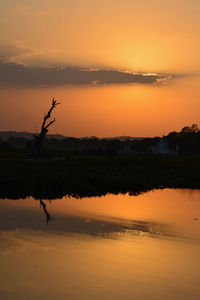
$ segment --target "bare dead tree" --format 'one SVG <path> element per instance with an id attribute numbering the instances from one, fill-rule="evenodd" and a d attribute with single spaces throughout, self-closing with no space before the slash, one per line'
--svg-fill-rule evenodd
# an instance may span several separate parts
<path id="1" fill-rule="evenodd" d="M 51 118 L 51 114 L 54 108 L 56 108 L 56 106 L 60 104 L 53 97 L 52 102 L 52 104 L 50 109 L 49 110 L 47 114 L 44 114 L 44 118 L 42 123 L 41 130 L 39 135 L 34 135 L 34 143 L 32 151 L 31 155 L 32 154 L 33 156 L 37 156 L 41 154 L 41 148 L 44 140 L 48 132 L 50 126 L 56 121 L 55 118 L 52 120 L 48 122 L 46 121 Z"/>

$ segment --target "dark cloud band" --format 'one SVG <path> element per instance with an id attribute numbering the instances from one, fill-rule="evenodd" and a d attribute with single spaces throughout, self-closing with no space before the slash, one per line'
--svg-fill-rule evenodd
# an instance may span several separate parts
<path id="1" fill-rule="evenodd" d="M 55 67 L 50 68 L 38 67 L 31 67 L 13 63 L 0 63 L 0 84 L 15 84 L 23 86 L 45 86 L 68 85 L 85 85 L 108 84 L 132 84 L 136 83 L 145 84 L 155 84 L 167 81 L 172 77 L 168 75 L 148 74 L 137 74 L 129 73 L 121 71 L 113 70 L 101 70 L 87 69 L 68 67 L 57 68 Z"/>

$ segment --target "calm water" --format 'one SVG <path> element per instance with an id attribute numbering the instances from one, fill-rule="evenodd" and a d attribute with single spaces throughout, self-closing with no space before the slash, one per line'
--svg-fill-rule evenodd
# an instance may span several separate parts
<path id="1" fill-rule="evenodd" d="M 200 269 L 200 190 L 157 190 L 139 196 L 119 195 L 109 195 L 102 197 L 76 199 L 67 197 L 60 200 L 46 201 L 41 202 L 31 198 L 23 200 L 0 200 L 0 300 L 15 299 L 25 300 L 40 299 L 88 299 L 183 299 L 200 299 L 200 287 L 199 283 Z M 47 225 L 46 220 L 50 220 Z"/>

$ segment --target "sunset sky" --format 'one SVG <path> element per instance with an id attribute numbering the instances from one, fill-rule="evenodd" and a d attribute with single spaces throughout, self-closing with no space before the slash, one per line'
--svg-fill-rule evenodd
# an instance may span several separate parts
<path id="1" fill-rule="evenodd" d="M 152 136 L 165 134 L 173 130 L 180 130 L 183 126 L 195 123 L 200 123 L 199 104 L 200 95 L 199 78 L 200 62 L 199 58 L 200 38 L 200 0 L 142 0 L 138 1 L 132 0 L 33 0 L 20 1 L 16 0 L 0 0 L 0 87 L 1 91 L 0 104 L 1 117 L 0 122 L 0 130 L 33 131 L 39 130 L 43 113 L 47 110 L 53 95 L 63 103 L 55 110 L 56 122 L 50 131 L 71 136 L 117 136 L 121 135 L 142 136 Z"/>

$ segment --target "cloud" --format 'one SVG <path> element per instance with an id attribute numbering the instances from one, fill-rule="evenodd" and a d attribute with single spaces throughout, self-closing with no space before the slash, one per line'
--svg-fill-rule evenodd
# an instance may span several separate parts
<path id="1" fill-rule="evenodd" d="M 71 67 L 65 66 L 59 67 L 55 67 L 55 62 L 58 61 L 63 60 L 65 54 L 62 50 L 54 48 L 42 48 L 26 47 L 25 42 L 16 40 L 14 44 L 0 44 L 0 84 L 13 84 L 23 86 L 45 86 L 68 85 L 92 85 L 94 86 L 106 84 L 131 84 L 135 83 L 148 84 L 163 84 L 168 82 L 172 77 L 171 75 L 167 75 L 151 73 L 141 74 L 143 73 L 132 73 L 123 71 L 108 69 L 100 69 L 95 67 L 91 68 L 79 67 Z"/>
<path id="2" fill-rule="evenodd" d="M 30 10 L 30 6 L 26 4 L 20 3 L 19 2 L 16 6 L 17 10 L 21 12 L 25 12 Z"/>
<path id="3" fill-rule="evenodd" d="M 167 75 L 165 76 L 159 76 L 161 77 L 157 79 L 156 84 L 166 84 L 170 81 L 169 80 L 173 79 L 173 76 L 171 75 Z"/>
<path id="4" fill-rule="evenodd" d="M 51 65 L 50 61 L 55 61 L 59 60 L 64 53 L 64 51 L 60 49 L 52 48 L 41 48 L 31 47 L 26 46 L 26 43 L 22 41 L 16 41 L 12 44 L 8 44 L 4 43 L 0 44 L 0 63 L 6 63 L 10 62 L 23 65 L 34 65 L 47 66 Z"/>
<path id="5" fill-rule="evenodd" d="M 48 9 L 40 10 L 35 9 L 30 5 L 22 3 L 18 3 L 16 6 L 16 10 L 21 13 L 26 13 L 37 16 L 41 16 L 41 17 L 52 14 L 52 11 Z"/>
<path id="6" fill-rule="evenodd" d="M 20 47 L 13 45 L 0 44 L 0 61 L 1 63 L 5 62 L 9 62 L 13 60 L 13 61 L 19 57 L 26 55 L 31 50 L 26 49 L 22 47 Z"/>
<path id="7" fill-rule="evenodd" d="M 46 86 L 69 85 L 91 85 L 114 84 L 131 84 L 135 83 L 148 84 L 156 84 L 165 79 L 167 80 L 168 75 L 162 75 L 152 74 L 152 75 L 128 73 L 126 72 L 108 69 L 102 70 L 101 69 L 93 70 L 85 68 L 84 69 L 76 67 L 42 67 L 34 67 L 26 66 L 14 63 L 0 63 L 0 84 L 12 84 L 24 86 Z"/>
<path id="8" fill-rule="evenodd" d="M 40 10 L 42 11 L 37 11 L 36 14 L 37 15 L 42 17 L 45 16 L 52 14 L 52 11 L 48 10 Z"/>

